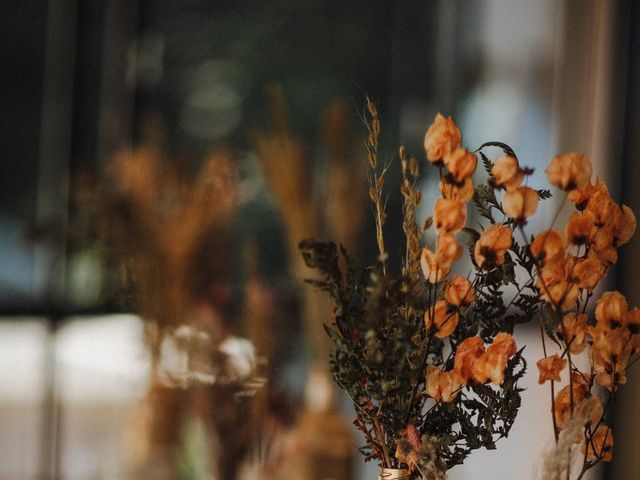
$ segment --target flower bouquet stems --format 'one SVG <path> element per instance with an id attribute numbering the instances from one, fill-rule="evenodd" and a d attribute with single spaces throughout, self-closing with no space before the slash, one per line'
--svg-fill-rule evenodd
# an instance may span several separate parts
<path id="1" fill-rule="evenodd" d="M 551 230 L 532 236 L 526 232 L 527 221 L 552 192 L 527 185 L 533 169 L 522 166 L 513 149 L 503 142 L 487 142 L 472 152 L 461 146 L 462 134 L 451 118 L 438 115 L 426 133 L 424 145 L 427 159 L 437 173 L 442 197 L 435 201 L 432 215 L 418 225 L 415 213 L 423 195 L 417 187 L 420 164 L 400 147 L 398 157 L 402 172 L 403 226 L 406 244 L 398 274 L 391 269 L 384 241 L 385 199 L 383 191 L 388 164 L 380 165 L 378 157 L 379 122 L 376 107 L 368 101 L 365 115 L 368 119 L 369 188 L 376 224 L 377 260 L 359 274 L 346 251 L 332 243 L 305 240 L 299 244 L 306 263 L 323 277 L 308 282 L 334 299 L 334 316 L 325 328 L 334 345 L 330 363 L 336 383 L 351 397 L 356 413 L 354 424 L 366 440 L 361 450 L 367 460 L 376 460 L 382 472 L 406 468 L 409 478 L 437 479 L 479 447 L 495 449 L 497 440 L 507 436 L 521 405 L 519 382 L 527 365 L 512 335 L 516 325 L 538 320 L 543 339 L 550 338 L 560 351 L 554 357 L 545 346 L 545 358 L 538 362 L 542 382 L 551 380 L 555 439 L 564 459 L 576 448 L 581 449 L 584 461 L 576 479 L 598 462 L 610 458 L 611 436 L 601 413 L 610 414 L 613 401 L 598 409 L 591 392 L 595 382 L 613 392 L 625 380 L 624 370 L 637 357 L 636 315 L 618 295 L 606 294 L 597 304 L 595 326 L 587 323 L 585 312 L 595 286 L 614 259 L 616 247 L 627 241 L 636 226 L 630 209 L 613 204 L 601 182 L 591 185 L 589 163 L 575 152 L 557 156 L 547 170 L 550 183 L 567 191 L 579 210 L 571 217 L 564 233 Z M 579 372 L 570 355 L 583 349 L 586 342 L 592 346 L 591 372 Z M 556 393 L 553 384 L 566 364 L 571 367 L 570 384 Z M 463 240 L 468 245 L 470 271 L 456 275 L 454 266 L 463 255 Z M 487 179 L 473 186 L 479 156 Z M 472 202 L 479 218 L 472 226 L 468 221 L 468 205 Z M 571 469 L 552 462 L 553 470 L 569 477 Z M 435 245 L 423 244 L 428 230 L 435 230 Z M 498 148 L 503 154 L 493 161 L 487 154 Z"/>

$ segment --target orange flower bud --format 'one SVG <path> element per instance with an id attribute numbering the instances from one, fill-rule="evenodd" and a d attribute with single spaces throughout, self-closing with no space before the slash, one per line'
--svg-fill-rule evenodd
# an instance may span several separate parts
<path id="1" fill-rule="evenodd" d="M 454 233 L 460 231 L 464 227 L 466 220 L 466 206 L 458 201 L 446 199 L 439 199 L 435 201 L 433 220 L 438 232 Z"/>
<path id="2" fill-rule="evenodd" d="M 473 286 L 470 281 L 458 275 L 454 275 L 447 285 L 444 291 L 444 299 L 450 304 L 458 307 L 462 306 L 466 306 L 473 302 L 475 298 L 475 292 Z"/>
<path id="3" fill-rule="evenodd" d="M 446 118 L 438 113 L 434 121 L 427 131 L 424 138 L 424 147 L 428 160 L 436 164 L 444 165 L 444 159 L 459 146 L 462 136 L 460 131 L 450 116 Z"/>
<path id="4" fill-rule="evenodd" d="M 498 158 L 492 168 L 491 173 L 495 180 L 495 185 L 503 187 L 508 191 L 518 188 L 521 184 L 524 178 L 524 175 L 520 167 L 516 158 L 511 156 L 503 156 Z"/>
<path id="5" fill-rule="evenodd" d="M 468 203 L 473 198 L 474 190 L 473 180 L 469 177 L 458 183 L 450 174 L 448 174 L 441 177 L 439 184 L 439 189 L 444 199 L 454 200 L 464 204 Z"/>
<path id="6" fill-rule="evenodd" d="M 587 210 L 581 214 L 574 211 L 571 215 L 567 227 L 567 239 L 570 244 L 579 245 L 583 245 L 589 243 L 596 230 L 593 217 Z"/>
<path id="7" fill-rule="evenodd" d="M 525 186 L 520 187 L 506 192 L 501 203 L 506 214 L 517 221 L 522 221 L 532 216 L 537 210 L 539 199 L 537 192 L 533 189 Z"/>
<path id="8" fill-rule="evenodd" d="M 506 251 L 510 248 L 512 241 L 512 231 L 509 227 L 498 224 L 492 224 L 484 230 L 475 245 L 474 254 L 474 259 L 479 267 L 486 270 L 490 270 L 504 263 Z"/>
<path id="9" fill-rule="evenodd" d="M 432 325 L 434 325 L 435 336 L 439 338 L 445 338 L 454 332 L 458 323 L 458 313 L 454 311 L 449 312 L 447 302 L 443 300 L 438 300 L 434 305 L 427 308 L 424 315 L 425 326 L 429 333 L 432 329 Z"/>
<path id="10" fill-rule="evenodd" d="M 427 377 L 427 389 L 426 393 L 437 401 L 450 402 L 454 400 L 457 395 L 461 385 L 456 374 L 452 371 L 444 372 L 438 367 L 430 363 L 427 367 L 426 379 Z"/>
<path id="11" fill-rule="evenodd" d="M 450 173 L 457 182 L 460 182 L 467 178 L 471 177 L 475 171 L 477 166 L 477 157 L 464 148 L 458 148 L 449 155 L 449 156 L 445 158 L 445 162 Z"/>
<path id="12" fill-rule="evenodd" d="M 564 240 L 558 231 L 550 230 L 536 236 L 530 246 L 531 253 L 539 262 L 551 262 L 564 256 L 565 248 Z"/>
<path id="13" fill-rule="evenodd" d="M 597 324 L 606 329 L 613 329 L 621 327 L 628 312 L 628 305 L 625 297 L 616 291 L 610 291 L 603 294 L 596 304 L 595 313 Z"/>
<path id="14" fill-rule="evenodd" d="M 516 352 L 516 345 L 511 335 L 505 332 L 501 332 L 495 338 L 493 342 L 487 349 L 483 355 L 476 361 L 472 367 L 472 375 L 475 381 L 479 383 L 485 383 L 489 381 L 499 386 L 504 380 L 504 370 L 508 361 L 508 358 Z"/>
<path id="15" fill-rule="evenodd" d="M 547 175 L 550 183 L 557 186 L 562 189 L 568 191 L 585 186 L 590 182 L 591 174 L 591 165 L 588 159 L 584 155 L 574 152 L 570 152 L 556 156 L 549 165 L 546 170 Z"/>
<path id="16" fill-rule="evenodd" d="M 587 441 L 586 444 L 582 444 L 581 450 L 583 454 L 586 454 L 587 460 L 593 462 L 600 460 L 607 462 L 612 459 L 613 447 L 613 434 L 610 426 L 601 423 L 596 430 Z"/>
<path id="17" fill-rule="evenodd" d="M 578 354 L 582 352 L 586 346 L 587 320 L 587 315 L 585 314 L 567 313 L 562 319 L 557 328 L 558 333 L 568 347 L 571 353 Z"/>
<path id="18" fill-rule="evenodd" d="M 567 365 L 567 360 L 560 358 L 556 353 L 554 355 L 538 360 L 537 365 L 539 372 L 539 378 L 538 383 L 541 384 L 548 380 L 561 382 L 560 373 Z"/>
<path id="19" fill-rule="evenodd" d="M 483 339 L 478 336 L 471 337 L 468 337 L 459 344 L 456 349 L 454 363 L 454 370 L 463 384 L 467 384 L 470 378 L 472 378 L 472 367 L 485 351 Z"/>

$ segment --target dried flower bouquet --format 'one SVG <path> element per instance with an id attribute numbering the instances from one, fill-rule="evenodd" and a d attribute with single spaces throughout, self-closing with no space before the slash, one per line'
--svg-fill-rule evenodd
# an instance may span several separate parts
<path id="1" fill-rule="evenodd" d="M 539 361 L 540 381 L 550 380 L 553 399 L 553 418 L 557 449 L 547 460 L 548 471 L 569 475 L 570 453 L 581 444 L 584 459 L 578 478 L 599 461 L 610 459 L 611 434 L 601 415 L 610 411 L 612 402 L 595 405 L 594 382 L 613 391 L 624 379 L 625 368 L 636 358 L 640 318 L 617 293 L 605 293 L 596 306 L 596 325 L 588 326 L 586 312 L 595 287 L 615 258 L 615 248 L 629 240 L 636 226 L 632 211 L 612 202 L 602 181 L 590 184 L 591 169 L 585 157 L 574 153 L 558 155 L 546 170 L 551 184 L 566 190 L 577 208 L 563 233 L 552 230 L 531 237 L 524 232 L 527 221 L 536 211 L 539 202 L 552 196 L 549 190 L 535 190 L 525 183 L 534 170 L 521 166 L 513 150 L 506 144 L 488 141 L 473 152 L 461 147 L 462 134 L 451 118 L 438 115 L 426 133 L 424 145 L 428 162 L 438 168 L 441 197 L 433 205 L 433 213 L 419 230 L 415 214 L 422 195 L 415 185 L 419 174 L 418 161 L 400 149 L 398 154 L 402 170 L 403 226 L 406 242 L 401 274 L 393 275 L 388 267 L 383 231 L 385 216 L 383 186 L 388 165 L 381 166 L 378 157 L 379 120 L 374 104 L 367 102 L 370 198 L 373 202 L 379 258 L 359 276 L 345 250 L 332 243 L 305 240 L 299 244 L 306 264 L 323 275 L 309 283 L 329 293 L 335 303 L 334 318 L 325 328 L 335 345 L 330 364 L 336 382 L 351 397 L 358 416 L 353 424 L 365 435 L 366 445 L 361 449 L 367 460 L 376 459 L 382 469 L 403 469 L 408 478 L 444 478 L 446 469 L 461 463 L 475 448 L 495 448 L 495 441 L 508 435 L 521 403 L 519 382 L 527 366 L 512 336 L 515 325 L 539 319 L 543 342 L 551 338 L 560 351 Z M 452 266 L 462 257 L 462 236 L 466 236 L 472 267 L 466 277 L 452 273 Z M 591 345 L 591 372 L 579 372 L 570 356 Z M 477 229 L 467 225 L 467 205 L 472 201 L 483 222 Z M 555 394 L 554 385 L 566 365 L 571 366 L 570 384 Z M 472 177 L 478 164 L 478 154 L 488 175 L 486 182 L 474 187 Z M 435 247 L 421 245 L 426 230 L 436 229 Z M 484 152 L 490 147 L 500 148 L 504 154 L 492 162 Z M 571 441 L 566 443 L 566 431 L 571 431 Z"/>

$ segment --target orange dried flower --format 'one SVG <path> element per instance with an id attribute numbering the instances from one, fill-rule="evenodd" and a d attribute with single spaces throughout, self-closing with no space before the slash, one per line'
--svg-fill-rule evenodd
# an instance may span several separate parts
<path id="1" fill-rule="evenodd" d="M 629 346 L 631 350 L 634 354 L 640 352 L 640 310 L 636 307 L 630 310 L 625 318 L 625 324 L 624 326 L 629 336 Z"/>
<path id="2" fill-rule="evenodd" d="M 575 257 L 569 255 L 565 258 L 558 259 L 551 262 L 547 262 L 540 271 L 536 282 L 536 286 L 539 292 L 540 298 L 555 305 L 561 305 L 567 308 L 576 300 L 580 292 L 577 283 L 573 282 L 572 274 L 575 264 Z"/>
<path id="3" fill-rule="evenodd" d="M 421 267 L 426 280 L 432 283 L 437 283 L 444 280 L 448 274 L 453 263 L 460 258 L 462 251 L 462 246 L 456 242 L 455 237 L 449 234 L 443 234 L 438 236 L 436 249 L 436 253 L 427 248 L 423 249 L 421 257 Z"/>
<path id="4" fill-rule="evenodd" d="M 578 354 L 582 352 L 586 346 L 587 323 L 587 314 L 577 314 L 572 312 L 565 315 L 558 326 L 557 331 L 560 336 L 568 346 L 570 353 Z"/>
<path id="5" fill-rule="evenodd" d="M 584 155 L 574 152 L 570 152 L 556 156 L 549 165 L 546 170 L 547 175 L 550 183 L 557 186 L 562 189 L 568 191 L 585 186 L 590 182 L 591 174 L 591 165 L 588 159 Z"/>
<path id="6" fill-rule="evenodd" d="M 557 428 L 562 429 L 567 426 L 571 417 L 571 401 L 570 386 L 568 385 L 560 390 L 555 396 L 553 404 L 553 412 Z"/>
<path id="7" fill-rule="evenodd" d="M 574 385 L 574 389 L 579 389 L 585 397 L 589 393 L 590 389 L 590 385 L 591 375 L 582 373 L 576 370 L 572 370 L 570 375 L 571 381 Z"/>
<path id="8" fill-rule="evenodd" d="M 600 259 L 591 257 L 577 260 L 573 273 L 573 276 L 579 287 L 587 290 L 591 292 L 604 276 L 606 271 L 606 267 Z"/>
<path id="9" fill-rule="evenodd" d="M 496 185 L 503 187 L 508 191 L 518 188 L 521 184 L 524 178 L 524 175 L 520 167 L 516 158 L 512 156 L 503 156 L 498 158 L 492 168 L 491 173 L 494 178 Z"/>
<path id="10" fill-rule="evenodd" d="M 432 364 L 427 366 L 427 371 L 426 375 L 427 379 L 427 389 L 426 393 L 437 401 L 450 402 L 454 400 L 457 395 L 461 385 L 455 372 L 453 371 L 444 372 L 438 367 Z"/>
<path id="11" fill-rule="evenodd" d="M 446 338 L 454 332 L 458 323 L 458 313 L 454 311 L 449 312 L 447 302 L 443 300 L 439 300 L 432 306 L 427 308 L 424 315 L 425 326 L 428 332 L 430 332 L 433 324 L 435 329 L 435 336 L 439 338 Z"/>
<path id="12" fill-rule="evenodd" d="M 510 247 L 512 242 L 512 231 L 509 227 L 498 224 L 493 224 L 484 230 L 475 245 L 474 254 L 474 258 L 478 267 L 486 270 L 490 270 L 495 267 L 503 264 L 506 252 Z"/>
<path id="13" fill-rule="evenodd" d="M 460 231 L 464 227 L 466 220 L 466 207 L 464 204 L 454 200 L 446 199 L 439 199 L 435 201 L 433 218 L 435 226 L 439 233 L 454 233 Z"/>
<path id="14" fill-rule="evenodd" d="M 552 304 L 561 306 L 566 309 L 571 307 L 579 295 L 579 289 L 577 284 L 566 282 L 565 281 L 552 284 L 543 284 L 539 278 L 536 284 L 540 295 L 540 298 Z"/>
<path id="15" fill-rule="evenodd" d="M 598 190 L 599 183 L 603 185 L 605 184 L 598 178 L 595 186 L 590 183 L 588 183 L 583 186 L 570 191 L 568 194 L 568 200 L 574 204 L 577 210 L 582 211 L 586 208 L 588 201 L 592 194 Z M 606 189 L 606 185 L 604 188 Z"/>
<path id="16" fill-rule="evenodd" d="M 442 280 L 447 276 L 451 268 L 451 264 L 445 264 L 439 261 L 437 253 L 427 248 L 423 248 L 421 256 L 421 268 L 424 276 L 427 281 L 434 284 Z"/>
<path id="17" fill-rule="evenodd" d="M 590 328 L 589 332 L 593 339 L 591 354 L 592 365 L 595 373 L 595 381 L 601 386 L 606 388 L 611 391 L 615 390 L 617 385 L 626 383 L 626 367 L 633 349 L 629 336 L 628 330 L 620 328 L 613 330 L 597 325 L 596 327 Z"/>
<path id="18" fill-rule="evenodd" d="M 601 420 L 603 413 L 603 407 L 599 399 L 595 396 L 591 395 L 584 400 L 578 405 L 579 413 L 581 413 L 587 417 L 586 426 L 595 425 Z"/>
<path id="19" fill-rule="evenodd" d="M 475 292 L 473 286 L 470 281 L 458 275 L 454 275 L 447 285 L 444 291 L 444 299 L 450 304 L 458 307 L 462 306 L 466 306 L 473 302 L 475 298 Z"/>
<path id="20" fill-rule="evenodd" d="M 434 121 L 426 132 L 424 139 L 424 147 L 428 160 L 436 164 L 444 165 L 444 159 L 459 146 L 462 136 L 460 131 L 451 117 L 445 117 L 438 113 Z"/>
<path id="21" fill-rule="evenodd" d="M 475 154 L 471 153 L 466 148 L 457 148 L 444 160 L 450 173 L 457 182 L 460 182 L 472 176 L 476 169 L 477 165 L 477 158 Z"/>
<path id="22" fill-rule="evenodd" d="M 539 372 L 539 378 L 538 383 L 541 384 L 548 380 L 561 382 L 560 373 L 567 365 L 567 360 L 561 358 L 556 354 L 538 360 L 537 365 Z"/>
<path id="23" fill-rule="evenodd" d="M 508 357 L 516 353 L 517 349 L 515 341 L 512 336 L 512 335 L 506 332 L 499 332 L 495 337 L 492 343 L 487 350 L 489 352 L 495 352 L 502 355 L 506 355 Z"/>
<path id="24" fill-rule="evenodd" d="M 439 183 L 439 189 L 444 199 L 454 200 L 464 204 L 468 203 L 472 199 L 474 192 L 474 187 L 472 179 L 470 177 L 466 178 L 460 182 L 458 182 L 449 174 L 442 176 Z"/>
<path id="25" fill-rule="evenodd" d="M 573 212 L 571 215 L 566 229 L 567 239 L 570 244 L 577 245 L 583 245 L 590 242 L 596 230 L 593 217 L 589 211 L 582 212 L 584 213 Z"/>
<path id="26" fill-rule="evenodd" d="M 507 191 L 503 198 L 502 203 L 503 208 L 506 214 L 517 221 L 521 221 L 531 217 L 536 211 L 538 207 L 539 199 L 538 193 L 532 188 L 525 186 L 520 187 Z"/>
<path id="27" fill-rule="evenodd" d="M 587 384 L 574 380 L 572 385 L 567 385 L 560 390 L 555 396 L 553 404 L 553 415 L 554 413 L 557 428 L 562 429 L 567 427 L 572 416 L 572 410 L 571 401 L 573 401 L 574 408 L 585 400 L 589 391 Z M 572 379 L 577 379 L 580 377 L 572 374 Z"/>
<path id="28" fill-rule="evenodd" d="M 457 242 L 453 234 L 439 234 L 437 241 L 438 255 L 440 256 L 440 260 L 445 263 L 451 264 L 459 259 L 462 253 L 462 245 Z"/>
<path id="29" fill-rule="evenodd" d="M 465 339 L 457 346 L 454 361 L 454 370 L 463 384 L 467 384 L 470 378 L 472 378 L 472 369 L 477 360 L 484 354 L 485 351 L 483 339 L 478 336 L 473 336 Z"/>
<path id="30" fill-rule="evenodd" d="M 583 454 L 586 454 L 588 461 L 593 462 L 600 460 L 607 462 L 612 459 L 613 447 L 613 434 L 609 425 L 601 424 L 586 442 L 581 448 Z"/>
<path id="31" fill-rule="evenodd" d="M 598 259 L 607 265 L 616 264 L 618 255 L 614 245 L 613 228 L 609 227 L 605 227 L 597 230 L 591 240 L 590 248 L 588 256 L 594 258 Z"/>
<path id="32" fill-rule="evenodd" d="M 603 226 L 606 222 L 610 215 L 610 211 L 616 206 L 612 200 L 609 193 L 605 185 L 604 188 L 596 189 L 589 198 L 587 203 L 586 210 L 592 215 L 594 224 L 598 227 Z"/>
<path id="33" fill-rule="evenodd" d="M 476 362 L 472 365 L 472 373 L 473 379 L 479 383 L 485 383 L 490 380 L 492 384 L 500 385 L 504 380 L 504 371 L 509 357 L 516 352 L 516 344 L 511 335 L 505 332 L 501 332 L 495 337 L 493 342 Z"/>
<path id="34" fill-rule="evenodd" d="M 564 255 L 565 249 L 565 244 L 561 234 L 554 230 L 549 230 L 536 236 L 530 246 L 531 253 L 539 262 L 551 262 L 565 256 Z"/>
<path id="35" fill-rule="evenodd" d="M 631 238 L 635 232 L 636 226 L 636 219 L 632 209 L 625 205 L 622 205 L 621 210 L 621 214 L 618 221 L 614 226 L 613 233 L 614 238 L 613 243 L 616 247 L 627 243 Z"/>
<path id="36" fill-rule="evenodd" d="M 624 325 L 630 334 L 631 335 L 636 335 L 640 333 L 640 309 L 634 307 L 633 309 L 629 310 L 624 320 Z"/>
<path id="37" fill-rule="evenodd" d="M 614 329 L 622 326 L 628 311 L 628 305 L 624 296 L 616 291 L 610 291 L 603 294 L 596 304 L 595 313 L 597 324 L 599 326 L 606 329 Z"/>
<path id="38" fill-rule="evenodd" d="M 570 386 L 568 385 L 563 388 L 554 399 L 554 414 L 556 418 L 556 426 L 560 429 L 566 428 L 574 415 L 581 419 L 584 419 L 584 426 L 596 425 L 600 420 L 603 413 L 603 409 L 600 401 L 594 396 L 589 394 L 588 385 L 582 381 L 582 376 L 572 372 L 573 383 L 573 400 L 574 404 L 572 416 Z M 575 444 L 584 440 L 584 434 L 582 433 L 575 437 Z"/>

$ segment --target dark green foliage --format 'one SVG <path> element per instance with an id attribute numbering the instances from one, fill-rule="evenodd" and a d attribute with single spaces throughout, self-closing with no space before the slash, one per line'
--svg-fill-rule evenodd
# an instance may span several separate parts
<path id="1" fill-rule="evenodd" d="M 548 199 L 552 197 L 552 194 L 550 190 L 546 189 L 539 189 L 538 191 L 537 189 L 538 196 L 540 200 L 544 200 Z"/>
<path id="2" fill-rule="evenodd" d="M 379 424 L 385 433 L 386 448 L 393 451 L 398 433 L 410 423 L 417 426 L 421 434 L 428 434 L 437 437 L 439 456 L 448 467 L 461 463 L 472 450 L 482 447 L 494 448 L 497 440 L 507 435 L 519 409 L 521 389 L 516 386 L 526 367 L 520 352 L 509 360 L 504 383 L 499 387 L 474 384 L 465 390 L 451 403 L 437 403 L 425 396 L 425 365 L 431 363 L 452 369 L 454 356 L 443 357 L 445 343 L 425 330 L 423 316 L 428 300 L 425 296 L 413 297 L 408 279 L 392 279 L 383 276 L 381 266 L 373 266 L 355 283 L 345 282 L 343 278 L 357 279 L 351 267 L 342 272 L 339 267 L 340 261 L 335 244 L 307 240 L 299 244 L 307 264 L 322 274 L 322 280 L 310 281 L 314 286 L 328 292 L 336 303 L 335 317 L 326 329 L 336 345 L 330 361 L 331 370 L 338 385 L 346 391 L 354 402 L 358 417 L 354 424 L 367 436 L 368 444 L 361 449 L 367 459 L 378 458 L 383 447 L 375 441 L 374 424 Z M 480 329 L 485 340 L 490 342 L 498 331 L 512 331 L 503 325 L 505 306 L 499 289 L 488 284 L 473 309 L 462 310 L 458 329 L 450 339 L 452 348 L 465 338 L 477 334 Z M 486 275 L 499 283 L 512 281 L 507 268 Z"/>
<path id="3" fill-rule="evenodd" d="M 494 209 L 501 213 L 504 217 L 505 214 L 500 204 L 496 198 L 494 189 L 488 184 L 481 184 L 476 187 L 474 194 L 473 201 L 475 206 L 481 216 L 487 219 L 492 223 L 495 223 L 492 210 Z"/>

